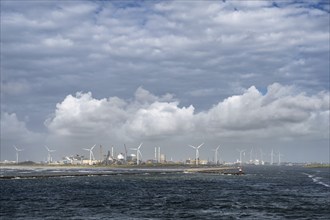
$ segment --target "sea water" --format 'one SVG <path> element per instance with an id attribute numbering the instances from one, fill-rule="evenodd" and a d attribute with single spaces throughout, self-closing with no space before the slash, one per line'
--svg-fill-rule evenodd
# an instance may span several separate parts
<path id="1" fill-rule="evenodd" d="M 87 172 L 94 173 L 94 169 L 68 169 L 64 171 L 60 169 L 24 169 L 1 169 L 1 175 L 16 175 L 22 177 L 18 179 L 0 179 L 1 196 L 0 201 L 0 219 L 178 219 L 182 218 L 191 219 L 330 219 L 330 174 L 328 168 L 314 168 L 274 166 L 252 166 L 243 168 L 247 175 L 233 176 L 215 174 L 171 172 L 149 172 L 145 170 L 127 175 L 113 175 L 116 170 L 100 170 L 112 174 L 101 176 L 74 176 L 78 172 Z M 47 178 L 25 178 L 23 176 L 39 172 L 47 173 L 66 172 L 59 177 Z"/>

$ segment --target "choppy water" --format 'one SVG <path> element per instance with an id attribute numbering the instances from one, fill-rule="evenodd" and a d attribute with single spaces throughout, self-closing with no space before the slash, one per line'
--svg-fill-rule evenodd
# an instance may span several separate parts
<path id="1" fill-rule="evenodd" d="M 181 218 L 194 219 L 330 219 L 330 174 L 328 168 L 317 169 L 297 167 L 256 167 L 246 167 L 247 176 L 229 176 L 209 174 L 157 173 L 142 171 L 138 174 L 126 175 L 93 176 L 73 177 L 62 177 L 39 179 L 22 179 L 0 180 L 1 198 L 0 219 L 153 219 L 177 219 Z M 8 173 L 37 172 L 63 172 L 63 170 L 2 170 L 2 175 L 8 175 Z M 92 172 L 89 170 L 67 170 L 68 175 L 72 172 Z M 102 170 L 102 172 L 117 172 L 113 171 Z"/>

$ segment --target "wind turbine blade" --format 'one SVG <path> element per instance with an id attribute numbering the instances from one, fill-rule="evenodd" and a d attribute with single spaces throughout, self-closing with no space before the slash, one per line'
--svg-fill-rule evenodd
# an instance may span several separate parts
<path id="1" fill-rule="evenodd" d="M 90 149 L 91 150 L 93 150 L 96 145 L 95 143 Z"/>
<path id="2" fill-rule="evenodd" d="M 18 149 L 14 144 L 13 147 L 14 147 L 17 152 L 18 150 Z"/>
<path id="3" fill-rule="evenodd" d="M 220 145 L 215 149 L 218 150 L 220 146 Z"/>
<path id="4" fill-rule="evenodd" d="M 197 148 L 191 145 L 188 145 L 188 146 L 193 148 L 195 149 Z"/>
<path id="5" fill-rule="evenodd" d="M 83 150 L 90 151 L 90 149 L 83 148 Z"/>
<path id="6" fill-rule="evenodd" d="M 138 148 L 139 150 L 140 148 L 141 147 L 143 143 L 141 141 L 141 143 Z"/>
<path id="7" fill-rule="evenodd" d="M 15 146 L 16 151 L 23 151 L 25 149 L 20 149 L 16 147 Z"/>
<path id="8" fill-rule="evenodd" d="M 131 150 L 138 150 L 138 148 L 128 148 Z"/>
<path id="9" fill-rule="evenodd" d="M 202 145 L 203 146 L 204 143 L 200 144 L 197 148 L 199 149 Z"/>

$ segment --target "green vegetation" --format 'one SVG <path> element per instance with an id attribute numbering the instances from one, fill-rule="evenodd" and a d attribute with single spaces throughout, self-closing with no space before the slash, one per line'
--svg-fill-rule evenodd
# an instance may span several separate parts
<path id="1" fill-rule="evenodd" d="M 316 163 L 312 163 L 314 164 L 309 164 L 305 165 L 305 167 L 310 168 L 330 168 L 330 164 L 324 164 Z"/>

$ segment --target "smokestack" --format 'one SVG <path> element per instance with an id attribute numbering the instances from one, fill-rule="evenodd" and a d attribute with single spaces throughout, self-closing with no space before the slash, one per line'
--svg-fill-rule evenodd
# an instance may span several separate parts
<path id="1" fill-rule="evenodd" d="M 157 161 L 158 163 L 157 158 L 157 147 L 155 147 L 154 153 L 154 157 L 155 161 Z"/>

